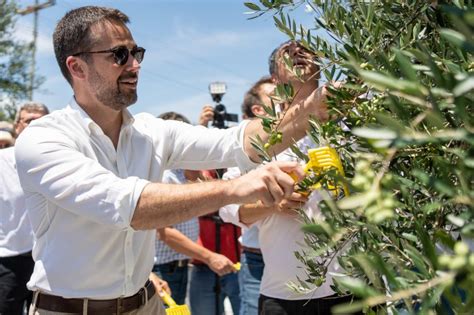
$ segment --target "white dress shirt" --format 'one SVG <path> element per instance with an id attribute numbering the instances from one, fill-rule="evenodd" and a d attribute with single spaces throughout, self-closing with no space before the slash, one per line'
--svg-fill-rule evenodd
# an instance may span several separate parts
<path id="1" fill-rule="evenodd" d="M 265 264 L 260 289 L 261 294 L 269 297 L 287 300 L 308 300 L 333 295 L 334 291 L 330 287 L 333 283 L 331 275 L 327 274 L 327 281 L 319 287 L 312 286 L 306 293 L 295 293 L 287 284 L 291 282 L 298 285 L 298 278 L 303 280 L 307 278 L 305 266 L 297 259 L 294 253 L 308 248 L 304 244 L 304 234 L 301 229 L 302 223 L 300 218 L 293 218 L 278 214 L 273 214 L 255 223 L 249 227 L 257 229 L 259 238 L 259 244 Z M 222 207 L 219 211 L 219 215 L 226 221 L 245 227 L 246 225 L 240 222 L 239 211 L 240 206 L 235 204 Z M 315 191 L 302 209 L 308 217 L 316 218 L 322 216 L 317 203 L 321 200 L 319 195 Z M 298 141 L 297 145 L 302 152 L 306 152 L 315 145 L 308 136 Z M 298 160 L 289 148 L 278 155 L 276 161 L 293 161 Z M 340 268 L 335 258 L 329 266 L 329 272 L 337 272 Z M 229 177 L 234 178 L 238 176 L 234 170 Z"/>
<path id="2" fill-rule="evenodd" d="M 295 256 L 295 252 L 309 249 L 304 242 L 304 234 L 301 228 L 303 223 L 300 218 L 290 218 L 276 213 L 257 223 L 260 230 L 259 237 L 262 254 L 265 262 L 265 266 L 261 282 L 260 293 L 268 297 L 289 300 L 301 300 L 314 299 L 332 295 L 335 293 L 330 287 L 333 283 L 332 276 L 328 273 L 340 272 L 340 267 L 335 258 L 329 266 L 325 281 L 320 287 L 311 286 L 307 293 L 297 293 L 288 287 L 289 282 L 299 285 L 297 278 L 304 280 L 308 278 L 306 268 Z M 303 208 L 306 215 L 313 218 L 317 218 L 321 216 L 318 204 L 320 200 L 320 195 L 314 191 L 309 200 Z"/>
<path id="3" fill-rule="evenodd" d="M 328 273 L 326 276 L 326 281 L 319 287 L 313 286 L 305 293 L 297 293 L 287 286 L 291 282 L 298 285 L 297 279 L 307 279 L 306 268 L 295 256 L 295 252 L 309 249 L 304 242 L 304 234 L 301 228 L 303 223 L 299 217 L 293 218 L 278 214 L 274 214 L 256 223 L 259 228 L 259 239 L 265 266 L 260 289 L 260 293 L 268 297 L 289 300 L 301 300 L 314 299 L 332 295 L 335 293 L 330 287 L 333 282 L 331 273 L 340 271 L 340 267 L 335 258 L 328 267 Z M 311 194 L 309 199 L 302 209 L 307 217 L 321 219 L 322 215 L 318 205 L 321 199 L 319 194 L 316 191 Z M 297 145 L 302 152 L 307 152 L 309 148 L 314 148 L 315 145 L 308 136 L 298 141 Z M 286 161 L 297 160 L 296 156 L 288 149 L 277 156 L 279 161 Z"/>
<path id="4" fill-rule="evenodd" d="M 107 299 L 133 295 L 143 286 L 152 270 L 156 230 L 136 231 L 130 225 L 137 202 L 143 189 L 150 182 L 160 182 L 164 169 L 199 169 L 222 168 L 238 165 L 247 169 L 255 166 L 242 149 L 245 121 L 237 127 L 223 130 L 198 127 L 175 121 L 158 119 L 149 114 L 139 114 L 134 117 L 127 111 L 123 111 L 123 123 L 120 134 L 117 149 L 101 129 L 73 100 L 69 106 L 35 121 L 20 136 L 15 147 L 19 175 L 26 197 L 27 208 L 36 239 L 33 254 L 35 265 L 33 274 L 28 284 L 29 288 L 68 298 L 80 297 L 98 299 Z"/>
<path id="5" fill-rule="evenodd" d="M 219 215 L 224 222 L 233 224 L 240 227 L 242 232 L 239 238 L 240 243 L 245 247 L 260 249 L 259 240 L 259 233 L 257 225 L 248 226 L 240 221 L 239 211 L 240 205 L 236 204 L 230 204 L 232 205 L 227 205 L 219 209 Z M 222 178 L 225 180 L 233 179 L 241 176 L 241 170 L 237 167 L 233 167 L 227 169 Z"/>
<path id="6" fill-rule="evenodd" d="M 7 257 L 16 256 L 31 251 L 33 246 L 33 234 L 26 210 L 24 194 L 20 184 L 16 168 L 14 153 L 14 147 L 3 149 L 0 150 L 0 241 L 0 257 Z"/>

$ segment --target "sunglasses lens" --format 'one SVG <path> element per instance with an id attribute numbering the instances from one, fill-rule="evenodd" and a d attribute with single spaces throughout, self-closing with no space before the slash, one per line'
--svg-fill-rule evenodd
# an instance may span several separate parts
<path id="1" fill-rule="evenodd" d="M 141 47 L 136 47 L 134 48 L 129 52 L 128 48 L 124 46 L 120 46 L 112 50 L 114 57 L 116 63 L 121 66 L 126 64 L 128 60 L 129 56 L 129 53 L 131 53 L 133 57 L 137 60 L 138 63 L 141 63 L 144 57 L 145 49 Z"/>
<path id="2" fill-rule="evenodd" d="M 140 63 L 142 62 L 144 57 L 145 49 L 141 47 L 135 47 L 131 52 L 132 56 L 136 59 L 138 63 Z"/>
<path id="3" fill-rule="evenodd" d="M 129 55 L 129 51 L 127 47 L 118 47 L 117 49 L 113 51 L 115 61 L 117 64 L 122 66 L 122 65 L 126 64 Z"/>

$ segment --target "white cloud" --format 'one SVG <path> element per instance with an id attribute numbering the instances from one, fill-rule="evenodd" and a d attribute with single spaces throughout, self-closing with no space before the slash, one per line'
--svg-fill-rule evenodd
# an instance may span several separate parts
<path id="1" fill-rule="evenodd" d="M 168 32 L 164 41 L 159 42 L 150 40 L 147 44 L 151 47 L 150 51 L 160 52 L 153 55 L 148 55 L 149 59 L 159 62 L 177 61 L 180 57 L 185 59 L 194 57 L 208 59 L 214 54 L 223 50 L 234 51 L 250 49 L 254 49 L 257 42 L 266 41 L 271 38 L 279 35 L 272 29 L 259 30 L 259 32 L 251 31 L 218 30 L 206 31 L 197 25 L 189 25 L 189 23 L 182 23 L 177 18 Z"/>
<path id="2" fill-rule="evenodd" d="M 304 11 L 307 13 L 313 13 L 314 11 L 313 7 L 311 5 L 307 4 L 306 3 Z"/>
<path id="3" fill-rule="evenodd" d="M 36 48 L 37 48 L 36 52 L 38 56 L 43 55 L 50 55 L 54 53 L 51 34 L 43 34 L 40 29 L 37 36 Z M 33 26 L 31 23 L 23 22 L 16 22 L 15 30 L 13 34 L 15 38 L 27 42 L 31 42 L 33 39 Z"/>

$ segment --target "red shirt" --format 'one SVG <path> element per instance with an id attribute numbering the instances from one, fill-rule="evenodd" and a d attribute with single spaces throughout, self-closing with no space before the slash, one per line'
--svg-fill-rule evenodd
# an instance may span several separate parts
<path id="1" fill-rule="evenodd" d="M 197 243 L 212 251 L 223 255 L 230 259 L 234 263 L 240 261 L 240 255 L 241 251 L 240 244 L 238 240 L 241 234 L 240 228 L 232 224 L 222 222 L 216 213 L 209 215 L 200 217 L 199 220 L 200 234 Z M 213 169 L 208 171 L 201 171 L 202 175 L 207 178 L 217 178 L 217 174 Z M 220 247 L 218 252 L 216 249 L 216 226 L 219 225 L 220 235 Z M 220 222 L 218 225 L 211 217 L 219 218 Z M 204 263 L 198 260 L 193 260 L 193 263 L 198 264 L 202 264 Z"/>
<path id="2" fill-rule="evenodd" d="M 240 255 L 241 251 L 240 244 L 238 240 L 241 234 L 240 228 L 230 223 L 220 223 L 220 250 L 217 252 L 229 258 L 234 263 L 240 261 Z M 207 216 L 199 217 L 200 234 L 197 243 L 210 250 L 216 253 L 216 222 Z M 194 259 L 192 263 L 203 264 L 203 262 Z"/>

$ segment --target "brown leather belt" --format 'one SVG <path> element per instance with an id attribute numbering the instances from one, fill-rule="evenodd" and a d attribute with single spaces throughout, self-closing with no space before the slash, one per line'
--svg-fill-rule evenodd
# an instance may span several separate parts
<path id="1" fill-rule="evenodd" d="M 144 288 L 142 288 L 134 295 L 129 297 L 105 300 L 98 300 L 88 299 L 87 306 L 88 304 L 87 314 L 94 315 L 106 315 L 119 314 L 135 310 L 146 304 L 147 300 L 151 299 L 155 293 L 155 287 L 151 281 L 147 281 Z M 57 296 L 39 293 L 36 305 L 38 309 L 46 310 L 50 311 L 68 313 L 78 313 L 82 314 L 85 299 L 78 298 L 68 299 Z M 147 294 L 144 293 L 146 289 Z"/>
<path id="2" fill-rule="evenodd" d="M 175 269 L 184 267 L 188 266 L 189 262 L 189 259 L 184 259 L 182 260 L 176 260 L 161 264 L 157 264 L 156 266 L 165 266 L 171 269 L 175 270 Z"/>
<path id="3" fill-rule="evenodd" d="M 258 248 L 253 248 L 242 246 L 242 250 L 245 251 L 252 253 L 259 254 L 261 255 L 262 253 L 260 249 Z"/>

